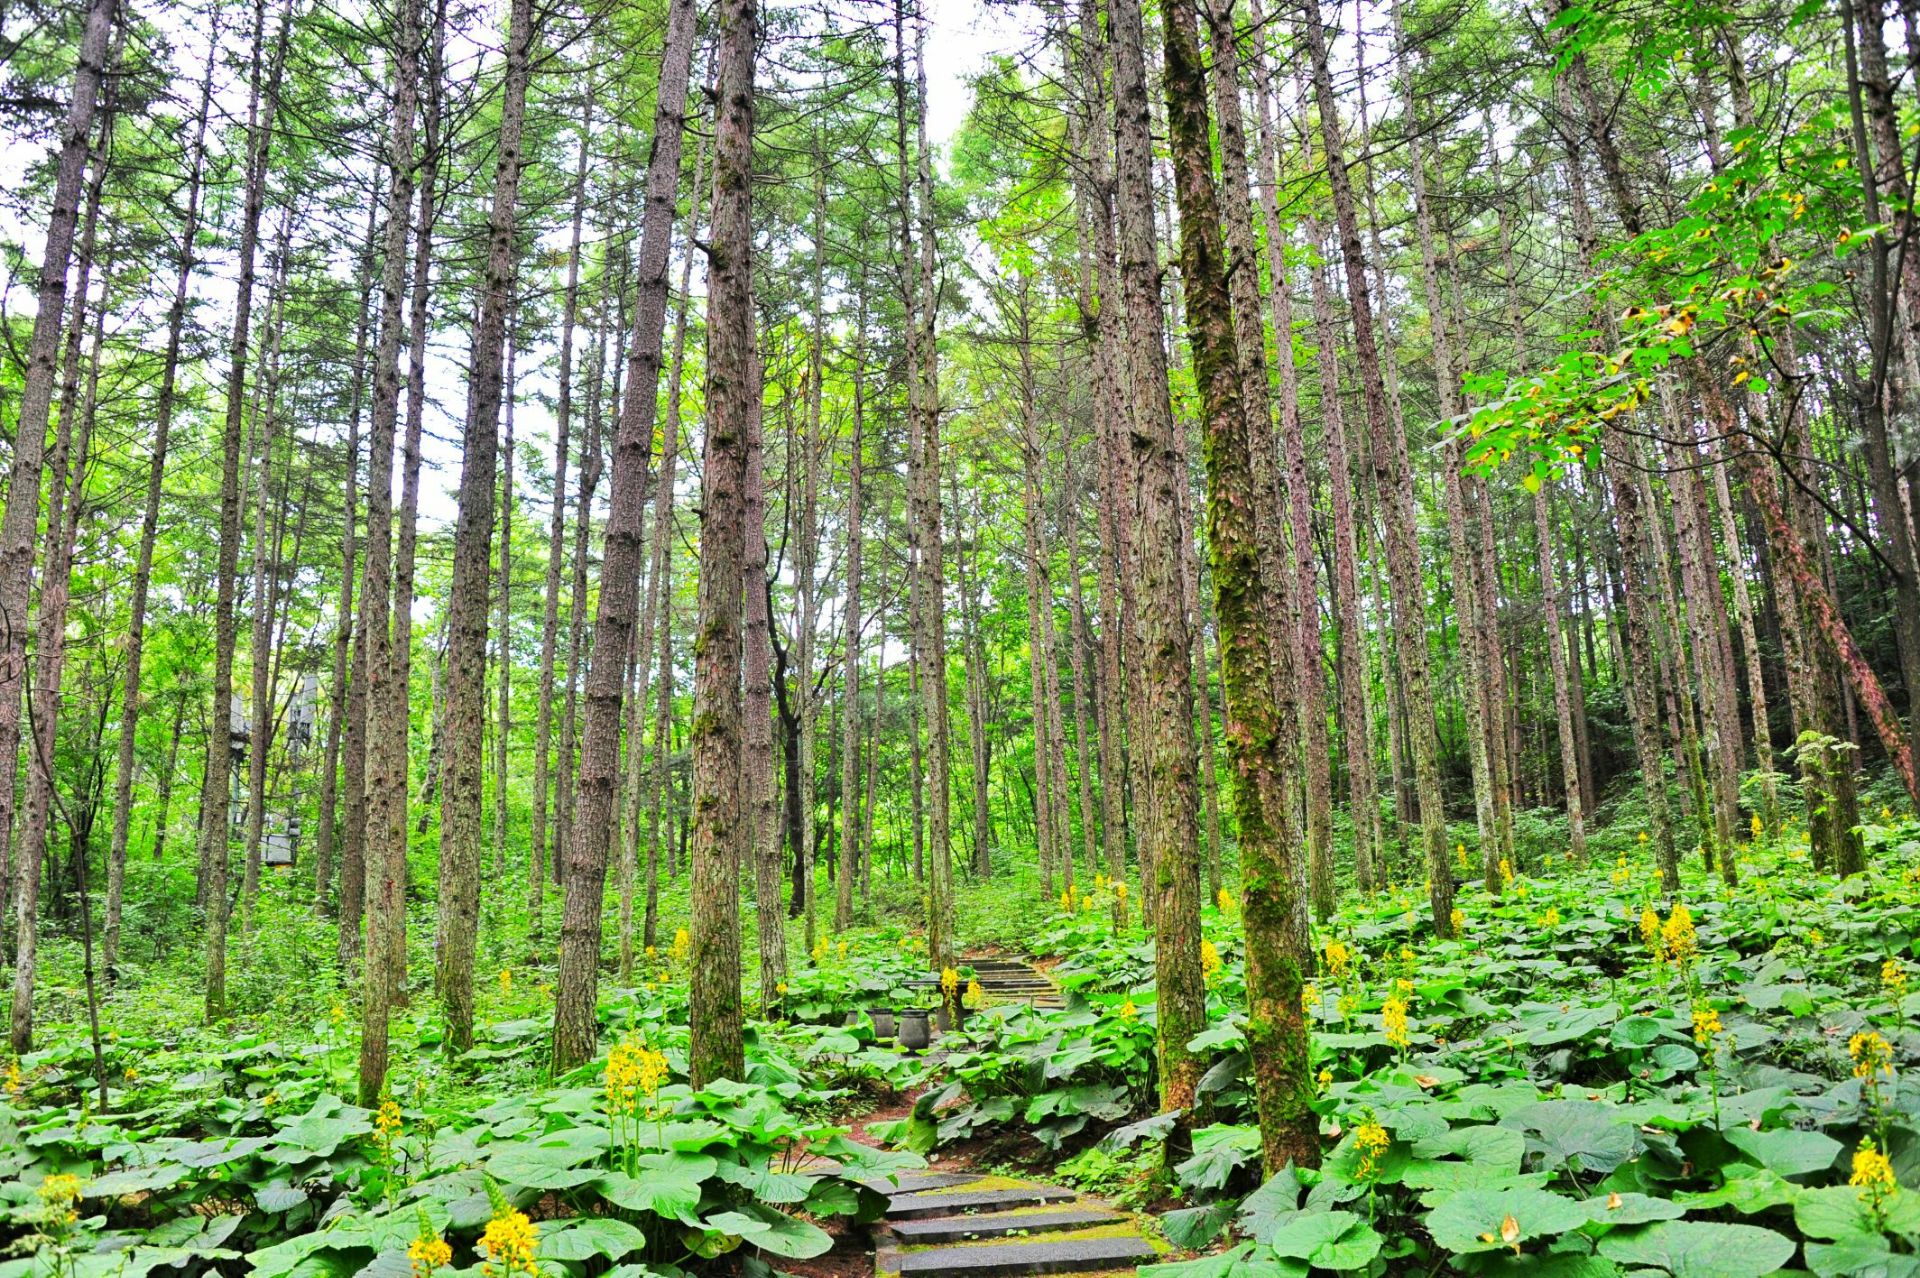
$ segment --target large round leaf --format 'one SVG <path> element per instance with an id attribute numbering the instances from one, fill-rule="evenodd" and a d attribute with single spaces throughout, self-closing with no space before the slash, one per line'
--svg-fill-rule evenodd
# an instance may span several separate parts
<path id="1" fill-rule="evenodd" d="M 1598 1243 L 1601 1254 L 1623 1264 L 1663 1269 L 1675 1278 L 1758 1278 L 1782 1268 L 1794 1255 L 1795 1242 L 1782 1234 L 1756 1226 L 1687 1221 L 1663 1221 L 1638 1229 L 1611 1232 Z"/>
<path id="2" fill-rule="evenodd" d="M 1450 1197 L 1426 1217 L 1427 1228 L 1437 1245 L 1451 1252 L 1463 1254 L 1500 1250 L 1523 1245 L 1528 1241 L 1555 1237 L 1585 1224 L 1591 1216 L 1587 1205 L 1541 1189 L 1520 1188 L 1496 1190 L 1466 1190 Z"/>

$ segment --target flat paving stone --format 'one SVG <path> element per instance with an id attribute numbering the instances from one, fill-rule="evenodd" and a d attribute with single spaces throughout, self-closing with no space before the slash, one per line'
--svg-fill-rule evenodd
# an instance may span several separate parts
<path id="1" fill-rule="evenodd" d="M 861 1183 L 882 1193 L 896 1196 L 965 1185 L 980 1181 L 981 1175 L 973 1173 L 919 1173 L 898 1175 L 897 1181 L 884 1175 L 862 1178 Z"/>
<path id="2" fill-rule="evenodd" d="M 1074 1192 L 1052 1187 L 1035 1185 L 970 1192 L 932 1192 L 899 1194 L 891 1198 L 885 1214 L 890 1221 L 903 1221 L 950 1215 L 970 1211 L 990 1212 L 1069 1201 L 1077 1196 Z"/>
<path id="3" fill-rule="evenodd" d="M 896 1222 L 891 1227 L 903 1243 L 914 1245 L 949 1243 L 984 1238 L 997 1238 L 1023 1232 L 1042 1233 L 1099 1226 L 1125 1222 L 1126 1217 L 1110 1212 L 1080 1208 L 1068 1208 L 1063 1210 L 942 1217 Z"/>
<path id="4" fill-rule="evenodd" d="M 1156 1259 L 1159 1255 L 1144 1239 L 1120 1237 L 970 1246 L 939 1247 L 902 1254 L 897 1272 L 902 1275 L 967 1275 L 973 1278 L 1017 1278 L 1021 1276 L 1100 1271 Z"/>

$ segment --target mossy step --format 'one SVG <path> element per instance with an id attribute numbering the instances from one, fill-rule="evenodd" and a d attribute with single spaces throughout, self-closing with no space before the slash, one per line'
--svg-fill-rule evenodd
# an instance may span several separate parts
<path id="1" fill-rule="evenodd" d="M 969 1186 L 954 1190 L 899 1194 L 891 1198 L 885 1215 L 891 1221 L 904 1221 L 951 1215 L 964 1212 L 993 1212 L 1013 1208 L 1070 1201 L 1077 1196 L 1074 1192 L 1048 1186 L 1015 1184 L 1003 1186 L 980 1188 Z"/>
<path id="2" fill-rule="evenodd" d="M 1126 1218 L 1106 1211 L 1071 1207 L 1057 1210 L 1045 1209 L 996 1213 L 971 1216 L 950 1216 L 897 1222 L 892 1227 L 902 1243 L 911 1246 L 934 1245 L 1004 1237 L 1020 1233 L 1050 1233 L 1127 1223 Z"/>
<path id="3" fill-rule="evenodd" d="M 883 1194 L 894 1195 L 913 1194 L 976 1184 L 984 1178 L 978 1173 L 932 1173 L 879 1175 L 861 1178 L 860 1183 Z"/>
<path id="4" fill-rule="evenodd" d="M 1101 1272 L 1158 1259 L 1157 1251 L 1141 1237 L 1103 1237 L 1037 1242 L 1001 1242 L 991 1245 L 937 1247 L 887 1255 L 882 1264 L 877 1257 L 877 1272 L 900 1275 L 954 1275 L 960 1278 L 1023 1278 L 1028 1275 Z"/>

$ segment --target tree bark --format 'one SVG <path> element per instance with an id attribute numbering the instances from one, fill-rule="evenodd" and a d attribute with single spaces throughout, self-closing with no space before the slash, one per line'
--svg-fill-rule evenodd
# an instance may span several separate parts
<path id="1" fill-rule="evenodd" d="M 618 764 L 622 698 L 635 621 L 650 460 L 657 410 L 668 287 L 669 256 L 681 166 L 686 101 L 694 35 L 693 0 L 672 0 L 661 67 L 637 261 L 638 281 L 623 403 L 615 439 L 610 501 L 591 662 L 587 674 L 585 729 L 576 809 L 570 827 L 554 1031 L 554 1068 L 556 1075 L 592 1057 L 597 1040 L 596 1000 L 606 876 Z"/>
<path id="2" fill-rule="evenodd" d="M 1291 931 L 1299 878 L 1291 814 L 1293 779 L 1287 766 L 1297 740 L 1281 709 L 1274 666 L 1288 641 L 1274 633 L 1263 554 L 1261 506 L 1275 496 L 1261 483 L 1249 431 L 1271 434 L 1269 419 L 1248 414 L 1241 392 L 1246 366 L 1236 348 L 1235 319 L 1212 174 L 1205 84 L 1194 12 L 1188 0 L 1167 0 L 1164 27 L 1168 124 L 1181 217 L 1181 260 L 1195 378 L 1201 396 L 1208 491 L 1207 537 L 1221 637 L 1228 741 L 1243 871 L 1247 941 L 1248 1033 L 1265 1166 L 1271 1175 L 1288 1166 L 1316 1166 L 1320 1147 L 1302 1002 L 1302 957 Z M 1176 878 L 1162 869 L 1160 946 L 1178 932 L 1169 922 L 1190 912 L 1193 932 L 1181 939 L 1198 948 L 1198 867 Z M 1160 986 L 1160 1019 L 1168 1020 L 1168 988 Z"/>
<path id="3" fill-rule="evenodd" d="M 690 1074 L 695 1088 L 744 1073 L 737 896 L 742 832 L 740 821 L 740 591 L 747 529 L 744 508 L 748 444 L 757 413 L 752 258 L 751 196 L 756 0 L 721 0 L 719 7 L 718 79 L 712 236 L 709 248 L 707 394 L 708 415 L 700 553 L 700 615 L 693 727 L 692 817 L 693 943 L 690 994 Z"/>
<path id="4" fill-rule="evenodd" d="M 447 1026 L 446 1050 L 455 1056 L 469 1050 L 473 1043 L 474 966 L 479 914 L 489 559 L 493 538 L 503 368 L 518 260 L 515 241 L 533 22 L 532 0 L 512 0 L 509 10 L 501 109 L 479 313 L 468 356 L 468 395 L 451 578 L 448 597 L 444 732 L 441 749 L 441 807 L 435 980 Z"/>

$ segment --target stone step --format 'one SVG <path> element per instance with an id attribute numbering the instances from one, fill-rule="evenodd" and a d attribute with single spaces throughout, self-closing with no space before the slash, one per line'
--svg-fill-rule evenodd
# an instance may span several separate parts
<path id="1" fill-rule="evenodd" d="M 1049 1186 L 1031 1185 L 975 1191 L 946 1192 L 942 1191 L 897 1194 L 891 1198 L 885 1214 L 890 1221 L 902 1221 L 947 1216 L 970 1211 L 991 1212 L 1071 1201 L 1077 1196 L 1074 1192 Z"/>
<path id="2" fill-rule="evenodd" d="M 1140 1237 L 1103 1237 L 1054 1241 L 939 1247 L 887 1256 L 889 1263 L 897 1258 L 897 1267 L 886 1267 L 876 1258 L 876 1271 L 900 1275 L 953 1275 L 974 1278 L 1020 1278 L 1030 1275 L 1101 1272 L 1157 1259 L 1159 1254 Z"/>
<path id="3" fill-rule="evenodd" d="M 1079 1229 L 1125 1222 L 1125 1217 L 1106 1211 L 1069 1207 L 1064 1209 L 997 1213 L 972 1216 L 956 1216 L 900 1221 L 890 1226 L 902 1242 L 911 1245 L 954 1243 L 973 1239 L 1000 1238 L 1019 1233 L 1044 1233 Z"/>
<path id="4" fill-rule="evenodd" d="M 861 1178 L 860 1183 L 881 1193 L 895 1196 L 920 1193 L 931 1190 L 950 1188 L 975 1183 L 982 1177 L 975 1173 L 948 1173 L 930 1172 L 899 1174 L 894 1177 L 882 1175 Z"/>

